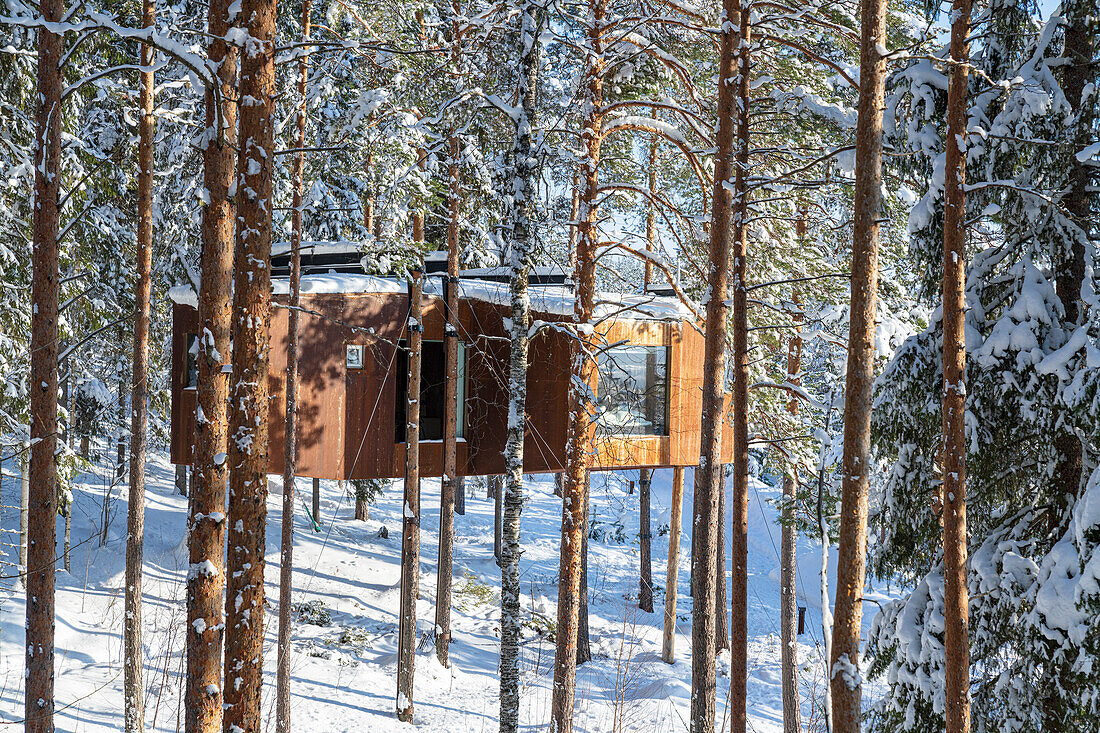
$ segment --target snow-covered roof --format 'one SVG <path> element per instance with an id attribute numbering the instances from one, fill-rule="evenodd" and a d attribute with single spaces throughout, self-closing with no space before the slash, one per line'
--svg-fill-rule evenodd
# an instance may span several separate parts
<path id="1" fill-rule="evenodd" d="M 599 319 L 611 317 L 626 319 L 676 321 L 692 318 L 692 313 L 676 298 L 652 295 L 600 293 L 597 298 L 595 317 Z M 306 294 L 389 294 L 407 293 L 407 280 L 396 278 L 386 278 L 369 275 L 331 272 L 326 274 L 310 274 L 301 276 L 301 293 Z M 532 309 L 537 312 L 560 316 L 571 316 L 574 308 L 574 294 L 571 288 L 563 286 L 543 286 L 529 288 Z M 509 283 L 463 278 L 460 282 L 460 297 L 503 306 L 510 304 Z M 190 285 L 175 286 L 168 292 L 172 302 L 197 308 L 197 298 Z M 280 278 L 272 281 L 273 295 L 289 295 L 289 280 Z M 425 293 L 438 294 L 438 285 L 428 276 L 425 280 Z"/>

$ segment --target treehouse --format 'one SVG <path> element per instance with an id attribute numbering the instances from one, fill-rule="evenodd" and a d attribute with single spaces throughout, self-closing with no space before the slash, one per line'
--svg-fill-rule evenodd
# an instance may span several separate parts
<path id="1" fill-rule="evenodd" d="M 358 263 L 339 262 L 339 252 L 321 246 L 304 256 L 299 317 L 300 368 L 297 475 L 325 479 L 399 478 L 404 476 L 408 364 L 406 344 L 411 285 L 403 279 L 366 276 Z M 595 470 L 697 465 L 700 439 L 703 338 L 690 313 L 674 298 L 658 295 L 600 295 L 595 329 L 602 347 L 598 356 L 597 426 L 593 466 Z M 465 271 L 455 287 L 459 288 L 458 470 L 460 475 L 503 474 L 506 437 L 509 297 L 506 271 L 496 269 Z M 532 273 L 530 290 L 535 327 L 530 341 L 524 467 L 526 473 L 563 471 L 566 449 L 573 293 L 563 274 L 540 270 Z M 423 337 L 420 400 L 420 468 L 422 476 L 440 476 L 443 460 L 445 273 L 433 273 L 430 261 L 424 279 L 422 306 Z M 198 325 L 196 294 L 188 287 L 173 289 L 171 454 L 174 464 L 191 464 L 195 431 Z M 287 256 L 273 256 L 273 301 L 271 314 L 269 473 L 283 471 L 289 287 L 285 277 Z"/>

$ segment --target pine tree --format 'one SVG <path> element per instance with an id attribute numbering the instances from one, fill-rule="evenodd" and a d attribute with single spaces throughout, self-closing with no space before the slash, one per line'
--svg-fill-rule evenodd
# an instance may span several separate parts
<path id="1" fill-rule="evenodd" d="M 59 212 L 58 201 L 60 174 L 62 93 L 60 63 L 63 48 L 62 37 L 46 27 L 39 29 L 37 98 L 34 109 L 36 129 L 34 163 L 33 259 L 31 340 L 30 409 L 29 516 L 27 532 L 25 730 L 29 733 L 51 733 L 54 729 L 54 655 L 55 545 L 57 502 L 57 472 L 58 350 Z M 62 0 L 45 0 L 40 5 L 41 18 L 48 23 L 59 23 L 65 11 Z"/>
<path id="2" fill-rule="evenodd" d="M 124 652 L 124 688 L 125 728 L 128 733 L 138 733 L 145 730 L 143 677 L 144 653 L 142 646 L 142 569 L 144 538 L 146 441 L 148 425 L 149 336 L 153 231 L 154 75 L 152 68 L 154 58 L 152 45 L 144 42 L 140 47 L 141 72 L 140 77 L 137 221 L 137 281 L 135 285 L 135 300 L 131 408 L 132 416 L 125 581 Z M 142 28 L 151 29 L 155 26 L 155 6 L 153 0 L 142 0 Z"/>
<path id="3" fill-rule="evenodd" d="M 242 5 L 241 20 L 250 37 L 250 52 L 241 56 L 240 97 L 252 102 L 241 105 L 238 137 L 236 254 L 234 263 L 233 318 L 233 384 L 230 403 L 228 533 L 226 605 L 225 702 L 224 726 L 252 733 L 258 733 L 262 725 L 261 702 L 265 591 L 264 586 L 268 445 L 268 382 L 270 295 L 270 260 L 272 229 L 272 188 L 274 165 L 275 20 L 276 0 L 249 0 Z"/>
<path id="4" fill-rule="evenodd" d="M 208 198 L 203 207 L 200 256 L 202 276 L 198 296 L 198 316 L 203 335 L 198 355 L 196 442 L 189 506 L 187 616 L 185 722 L 186 733 L 218 733 L 222 728 L 223 713 L 222 654 L 225 615 L 224 598 L 225 581 L 226 505 L 228 475 L 228 422 L 229 375 L 224 367 L 232 363 L 230 338 L 234 257 L 234 204 L 229 195 L 235 169 L 237 49 L 224 40 L 231 24 L 229 0 L 212 0 L 208 12 L 208 57 L 218 66 L 217 81 L 219 88 L 205 90 L 205 130 L 203 151 L 203 182 Z"/>
<path id="5" fill-rule="evenodd" d="M 861 7 L 859 116 L 856 131 L 856 157 L 850 314 L 844 414 L 844 446 L 836 603 L 829 669 L 832 698 L 832 726 L 839 731 L 858 730 L 861 718 L 860 645 L 866 561 L 866 536 L 869 488 L 872 467 L 870 457 L 870 427 L 875 361 L 876 318 L 878 309 L 878 260 L 882 170 L 882 116 L 886 63 L 883 55 L 886 39 L 886 3 L 882 0 L 863 0 Z"/>

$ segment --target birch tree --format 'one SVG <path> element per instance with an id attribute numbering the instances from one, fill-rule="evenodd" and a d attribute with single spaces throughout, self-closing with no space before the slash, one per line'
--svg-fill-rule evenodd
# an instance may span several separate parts
<path id="1" fill-rule="evenodd" d="M 516 79 L 518 103 L 514 117 L 515 129 L 512 154 L 513 180 L 509 202 L 509 249 L 507 253 L 510 271 L 511 324 L 509 366 L 509 402 L 505 454 L 506 468 L 504 506 L 502 521 L 501 587 L 500 733 L 515 733 L 518 729 L 521 626 L 520 591 L 520 518 L 523 506 L 523 466 L 526 419 L 526 387 L 531 309 L 527 287 L 533 252 L 538 156 L 534 132 L 539 72 L 538 10 L 533 0 L 519 0 L 516 40 Z"/>

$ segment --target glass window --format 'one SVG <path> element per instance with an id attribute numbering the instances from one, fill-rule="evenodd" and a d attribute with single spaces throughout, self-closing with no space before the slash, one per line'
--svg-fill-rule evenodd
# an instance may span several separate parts
<path id="1" fill-rule="evenodd" d="M 601 352 L 598 357 L 598 379 L 597 402 L 600 428 L 613 435 L 668 435 L 668 346 L 638 346 L 628 345 L 612 347 Z"/>
<path id="2" fill-rule="evenodd" d="M 185 388 L 197 388 L 198 380 L 198 368 L 199 338 L 197 334 L 187 334 L 187 348 L 185 364 Z"/>
<path id="3" fill-rule="evenodd" d="M 435 441 L 443 439 L 444 425 L 446 415 L 445 402 L 445 346 L 443 341 L 423 340 L 421 350 L 420 431 L 420 441 Z M 397 386 L 395 412 L 395 442 L 404 444 L 406 435 L 409 364 L 406 341 L 400 341 L 395 364 Z M 456 438 L 465 438 L 466 352 L 465 345 L 460 342 L 458 350 L 458 368 Z"/>

